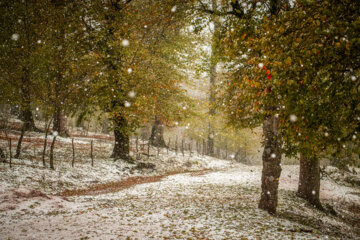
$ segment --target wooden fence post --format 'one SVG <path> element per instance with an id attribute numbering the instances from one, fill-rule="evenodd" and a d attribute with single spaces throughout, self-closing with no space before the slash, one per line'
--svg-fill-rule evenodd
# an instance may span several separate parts
<path id="1" fill-rule="evenodd" d="M 184 139 L 182 137 L 182 144 L 181 149 L 183 157 L 184 155 Z"/>
<path id="2" fill-rule="evenodd" d="M 93 151 L 93 140 L 91 140 L 91 165 L 93 168 L 94 164 Z"/>
<path id="3" fill-rule="evenodd" d="M 167 148 L 167 155 L 169 155 L 169 150 L 171 141 L 170 136 L 168 141 Z"/>
<path id="4" fill-rule="evenodd" d="M 72 138 L 72 167 L 74 167 L 75 159 L 75 153 L 74 142 L 74 138 Z"/>
<path id="5" fill-rule="evenodd" d="M 206 155 L 206 142 L 204 138 L 203 141 L 203 155 Z"/>
<path id="6" fill-rule="evenodd" d="M 196 140 L 196 151 L 199 157 L 199 151 L 198 144 L 199 146 L 198 141 L 198 140 Z"/>
<path id="7" fill-rule="evenodd" d="M 50 127 L 51 124 L 53 120 L 53 119 L 52 117 L 47 125 L 45 122 L 45 135 L 44 144 L 42 156 L 43 167 L 46 167 L 45 158 L 46 151 L 47 145 L 47 140 Z"/>
<path id="8" fill-rule="evenodd" d="M 10 157 L 9 164 L 10 168 L 12 168 L 12 141 L 10 137 L 9 139 L 9 154 L 10 152 L 9 157 Z"/>
<path id="9" fill-rule="evenodd" d="M 189 150 L 190 158 L 192 155 L 192 144 L 190 143 L 192 143 L 190 140 L 189 146 Z"/>
<path id="10" fill-rule="evenodd" d="M 53 155 L 54 147 L 56 139 L 57 136 L 54 136 L 50 149 L 50 168 L 53 170 L 55 170 L 54 165 L 54 155 L 53 157 L 54 153 Z"/>
<path id="11" fill-rule="evenodd" d="M 138 145 L 138 136 L 136 136 L 136 154 L 135 154 L 137 158 L 139 152 Z"/>
<path id="12" fill-rule="evenodd" d="M 228 146 L 226 142 L 226 144 L 225 148 L 226 146 L 225 151 L 226 151 L 225 154 L 225 158 L 227 161 L 228 157 Z"/>
<path id="13" fill-rule="evenodd" d="M 176 136 L 175 149 L 176 155 L 177 157 L 178 151 L 178 136 Z"/>

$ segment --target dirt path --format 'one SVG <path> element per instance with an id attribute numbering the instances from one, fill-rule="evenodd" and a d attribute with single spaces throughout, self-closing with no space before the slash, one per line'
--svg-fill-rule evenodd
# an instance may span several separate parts
<path id="1" fill-rule="evenodd" d="M 200 175 L 210 172 L 210 169 L 204 169 L 202 170 L 194 171 L 170 172 L 163 175 L 156 176 L 134 177 L 130 177 L 124 180 L 99 184 L 95 184 L 86 189 L 66 190 L 56 195 L 66 197 L 76 196 L 93 195 L 97 195 L 117 192 L 137 185 L 148 183 L 158 182 L 167 177 L 172 175 L 189 173 L 193 176 Z"/>
<path id="2" fill-rule="evenodd" d="M 327 215 L 307 205 L 291 191 L 282 187 L 279 196 L 279 217 L 271 216 L 257 208 L 258 199 L 260 195 L 260 185 L 261 167 L 240 167 L 211 172 L 193 172 L 144 178 L 133 178 L 111 185 L 97 185 L 81 192 L 69 192 L 67 201 L 57 196 L 28 198 L 14 209 L 0 213 L 0 239 L 133 239 L 215 239 L 355 239 L 360 236 L 353 232 L 353 226 L 343 222 L 340 217 L 336 218 Z M 296 172 L 296 168 L 290 167 L 292 171 Z M 285 167 L 284 173 L 289 174 Z"/>

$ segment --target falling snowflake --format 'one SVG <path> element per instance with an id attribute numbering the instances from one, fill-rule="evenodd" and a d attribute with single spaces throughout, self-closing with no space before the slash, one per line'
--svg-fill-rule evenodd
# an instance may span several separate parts
<path id="1" fill-rule="evenodd" d="M 43 41 L 39 40 L 37 42 L 38 44 L 42 44 L 40 43 Z"/>
<path id="2" fill-rule="evenodd" d="M 263 63 L 259 63 L 258 66 L 258 67 L 262 69 L 264 66 L 264 64 Z"/>
<path id="3" fill-rule="evenodd" d="M 58 137 L 58 132 L 56 131 L 54 131 L 52 135 L 56 137 L 57 135 Z"/>
<path id="4" fill-rule="evenodd" d="M 130 68 L 127 70 L 130 75 L 133 71 L 133 70 L 134 69 Z"/>
<path id="5" fill-rule="evenodd" d="M 136 95 L 137 94 L 133 91 L 130 91 L 128 94 L 128 95 L 130 98 L 134 98 Z"/>
<path id="6" fill-rule="evenodd" d="M 19 34 L 16 33 L 12 35 L 11 38 L 12 40 L 17 41 L 19 38 Z"/>
<path id="7" fill-rule="evenodd" d="M 292 114 L 291 116 L 290 114 L 290 121 L 292 122 L 296 122 L 297 120 L 297 116 Z"/>
<path id="8" fill-rule="evenodd" d="M 130 43 L 129 40 L 125 39 L 123 41 L 122 39 L 121 45 L 124 47 L 128 47 Z"/>
<path id="9" fill-rule="evenodd" d="M 356 81 L 356 77 L 355 76 L 351 76 L 351 80 L 354 81 Z"/>
<path id="10" fill-rule="evenodd" d="M 330 133 L 326 132 L 324 133 L 325 137 L 328 137 L 330 135 L 328 134 Z"/>
<path id="11" fill-rule="evenodd" d="M 124 106 L 128 108 L 129 107 L 131 106 L 131 103 L 127 101 L 125 101 Z"/>
<path id="12" fill-rule="evenodd" d="M 357 138 L 356 135 L 354 135 L 351 137 L 355 140 Z"/>
<path id="13" fill-rule="evenodd" d="M 272 158 L 276 158 L 276 154 L 274 153 L 273 153 L 269 156 Z"/>
<path id="14" fill-rule="evenodd" d="M 171 10 L 171 12 L 176 12 L 177 8 L 177 6 L 173 6 Z"/>

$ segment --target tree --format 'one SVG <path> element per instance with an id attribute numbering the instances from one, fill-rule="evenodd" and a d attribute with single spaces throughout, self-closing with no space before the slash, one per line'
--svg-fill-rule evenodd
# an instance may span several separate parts
<path id="1" fill-rule="evenodd" d="M 43 1 L 35 1 L 26 0 L 21 2 L 5 1 L 0 1 L 1 17 L 1 49 L 0 60 L 1 58 L 0 68 L 2 73 L 0 80 L 2 84 L 2 94 L 6 100 L 6 103 L 20 106 L 20 119 L 24 121 L 24 131 L 31 130 L 40 131 L 36 128 L 31 108 L 31 104 L 37 91 L 34 81 L 33 75 L 37 68 L 36 61 L 32 54 L 37 51 L 39 41 L 44 33 L 44 14 Z"/>
<path id="2" fill-rule="evenodd" d="M 240 80 L 232 81 L 228 93 L 229 113 L 234 121 L 239 118 L 248 119 L 249 124 L 268 115 L 275 117 L 284 146 L 280 152 L 269 152 L 270 157 L 283 153 L 294 156 L 300 153 L 300 164 L 299 195 L 321 209 L 319 198 L 320 182 L 319 164 L 321 156 L 329 156 L 329 151 L 335 154 L 340 153 L 347 141 L 356 139 L 356 130 L 359 124 L 358 118 L 359 112 L 359 85 L 358 80 L 359 70 L 359 30 L 358 26 L 359 10 L 359 3 L 347 1 L 333 1 L 311 2 L 303 1 L 293 8 L 280 14 L 277 18 L 269 19 L 265 18 L 264 24 L 255 31 L 256 35 L 242 35 L 248 49 L 247 61 L 243 61 L 242 71 L 237 75 Z M 245 109 L 238 109 L 241 105 Z M 264 134 L 268 138 L 272 136 Z"/>
<path id="3" fill-rule="evenodd" d="M 186 104 L 186 99 L 179 84 L 183 77 L 178 68 L 180 48 L 176 42 L 185 36 L 177 34 L 181 28 L 181 23 L 175 20 L 185 16 L 185 6 L 176 5 L 175 1 L 129 1 L 125 2 L 119 1 L 111 1 L 107 2 L 97 1 L 94 5 L 93 21 L 98 24 L 93 29 L 92 36 L 96 42 L 93 52 L 89 54 L 94 62 L 98 62 L 93 69 L 91 104 L 107 112 L 112 121 L 115 138 L 115 144 L 112 157 L 131 161 L 129 154 L 129 136 L 137 127 L 146 122 L 153 116 L 157 116 L 165 121 L 181 117 L 182 110 Z M 159 11 L 166 14 L 157 15 L 153 13 Z M 170 114 L 175 112 L 174 116 L 170 118 Z M 177 54 L 172 53 L 177 48 Z M 105 3 L 107 7 L 103 8 Z"/>
<path id="4" fill-rule="evenodd" d="M 65 136 L 69 135 L 66 128 L 66 114 L 74 113 L 79 109 L 79 105 L 84 108 L 84 101 L 87 97 L 87 90 L 89 78 L 87 73 L 90 67 L 87 58 L 92 46 L 87 32 L 86 11 L 87 3 L 62 0 L 52 0 L 48 7 L 48 11 L 52 13 L 48 18 L 48 24 L 49 30 L 45 39 L 46 43 L 43 46 L 39 55 L 39 59 L 42 59 L 45 63 L 39 77 L 45 91 L 42 97 L 42 102 L 52 107 L 53 116 L 53 131 L 57 131 L 59 135 Z"/>
<path id="5" fill-rule="evenodd" d="M 248 127 L 256 127 L 262 124 L 263 128 L 264 141 L 262 181 L 262 190 L 259 208 L 266 210 L 272 214 L 276 212 L 279 179 L 281 172 L 281 147 L 282 143 L 278 119 L 276 113 L 278 106 L 277 100 L 275 96 L 267 96 L 267 101 L 262 112 L 256 106 L 249 104 L 261 93 L 257 92 L 246 93 L 244 86 L 252 81 L 246 77 L 247 71 L 254 71 L 253 66 L 249 67 L 247 61 L 248 55 L 261 56 L 261 52 L 256 50 L 250 49 L 245 40 L 252 39 L 258 35 L 257 29 L 262 23 L 263 16 L 269 16 L 276 19 L 281 12 L 282 8 L 287 6 L 285 1 L 275 0 L 267 1 L 263 4 L 257 1 L 241 2 L 236 0 L 231 2 L 232 11 L 225 10 L 219 13 L 220 15 L 231 16 L 235 16 L 235 18 L 226 17 L 227 28 L 222 33 L 222 47 L 226 54 L 228 64 L 227 69 L 232 75 L 224 88 L 227 89 L 225 98 L 220 98 L 221 104 L 225 105 L 225 110 L 229 118 L 229 123 L 239 128 Z M 256 83 L 250 83 L 253 88 Z M 260 64 L 258 68 L 264 68 Z"/>

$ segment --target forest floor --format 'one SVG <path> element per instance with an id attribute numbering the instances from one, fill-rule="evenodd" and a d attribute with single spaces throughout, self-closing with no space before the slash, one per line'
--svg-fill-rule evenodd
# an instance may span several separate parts
<path id="1" fill-rule="evenodd" d="M 88 155 L 88 148 L 91 137 L 80 136 L 75 139 L 77 150 L 77 160 L 74 168 L 71 167 L 71 140 L 59 137 L 56 152 L 55 171 L 42 167 L 41 156 L 41 134 L 33 133 L 25 137 L 25 148 L 22 159 L 15 159 L 10 170 L 8 163 L 0 165 L 0 239 L 360 239 L 360 199 L 359 174 L 341 172 L 328 166 L 321 183 L 321 200 L 328 211 L 322 212 L 309 205 L 295 194 L 298 181 L 298 166 L 284 166 L 280 181 L 278 212 L 276 216 L 271 216 L 266 212 L 258 209 L 257 205 L 260 195 L 261 166 L 248 166 L 228 160 L 217 159 L 188 152 L 184 155 L 163 149 L 157 154 L 157 149 L 152 149 L 153 154 L 149 157 L 142 154 L 137 161 L 156 165 L 149 168 L 120 161 L 115 162 L 105 157 L 105 152 L 111 152 L 111 141 L 100 141 L 104 136 L 94 141 L 96 157 L 94 167 L 91 167 Z M 38 147 L 31 147 L 33 142 L 38 142 Z M 15 131 L 10 137 L 16 137 Z M 4 140 L 0 144 L 6 145 Z"/>

